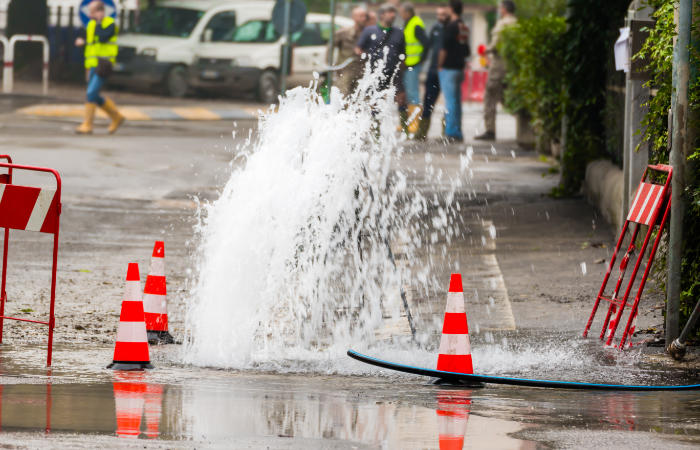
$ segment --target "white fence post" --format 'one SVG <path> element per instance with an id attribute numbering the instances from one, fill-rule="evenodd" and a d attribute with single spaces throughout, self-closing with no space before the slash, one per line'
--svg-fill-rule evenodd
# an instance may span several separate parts
<path id="1" fill-rule="evenodd" d="M 49 43 L 46 37 L 39 35 L 28 35 L 18 34 L 11 37 L 7 46 L 6 57 L 4 64 L 3 81 L 3 93 L 11 93 L 13 89 L 13 78 L 14 56 L 15 45 L 18 41 L 33 42 L 38 42 L 42 43 L 43 49 L 42 74 L 42 89 L 44 95 L 48 94 L 49 62 Z"/>

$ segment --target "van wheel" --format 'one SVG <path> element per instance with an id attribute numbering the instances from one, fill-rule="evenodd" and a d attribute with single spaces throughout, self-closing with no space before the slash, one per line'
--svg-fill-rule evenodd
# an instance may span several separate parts
<path id="1" fill-rule="evenodd" d="M 188 90 L 187 72 L 185 66 L 175 66 L 167 73 L 165 86 L 166 92 L 170 97 L 181 98 L 185 96 Z"/>
<path id="2" fill-rule="evenodd" d="M 278 74 L 271 70 L 267 70 L 262 73 L 259 79 L 258 90 L 258 98 L 262 103 L 271 104 L 277 103 L 279 92 L 279 79 Z"/>

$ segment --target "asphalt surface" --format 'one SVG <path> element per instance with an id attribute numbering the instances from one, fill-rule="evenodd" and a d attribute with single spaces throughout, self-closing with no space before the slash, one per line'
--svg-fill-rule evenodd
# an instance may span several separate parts
<path id="1" fill-rule="evenodd" d="M 0 444 L 13 447 L 284 448 L 439 448 L 441 435 L 464 436 L 464 448 L 681 448 L 697 446 L 700 437 L 697 393 L 597 393 L 489 386 L 479 389 L 438 387 L 421 378 L 356 367 L 352 374 L 298 373 L 242 372 L 195 368 L 180 363 L 179 346 L 151 347 L 156 370 L 139 374 L 122 374 L 103 369 L 111 360 L 127 262 L 139 262 L 144 277 L 154 239 L 166 240 L 170 330 L 177 340 L 183 339 L 184 313 L 193 267 L 198 202 L 215 199 L 229 176 L 236 147 L 255 132 L 256 121 L 156 121 L 128 123 L 113 137 L 100 130 L 88 137 L 73 135 L 74 119 L 27 117 L 13 111 L 36 102 L 32 97 L 0 97 L 0 154 L 10 154 L 18 163 L 56 168 L 63 177 L 63 208 L 59 257 L 54 368 L 45 370 L 44 326 L 6 322 L 0 354 Z M 579 338 L 614 243 L 614 232 L 582 198 L 556 200 L 547 195 L 558 180 L 554 162 L 516 147 L 512 117 L 499 116 L 499 144 L 474 144 L 471 182 L 456 194 L 466 238 L 442 244 L 444 257 L 431 259 L 432 273 L 446 279 L 455 261 L 459 261 L 470 296 L 469 316 L 476 370 L 498 374 L 525 374 L 556 378 L 659 383 L 697 382 L 697 372 L 688 369 L 698 357 L 691 353 L 689 366 L 670 365 L 657 348 L 636 349 L 625 357 L 602 349 L 596 338 L 584 342 Z M 10 238 L 7 313 L 44 317 L 48 310 L 49 237 L 13 231 Z M 447 188 L 426 175 L 426 170 L 456 171 L 469 145 L 446 145 L 433 139 L 425 145 L 410 145 L 395 167 L 410 173 L 409 186 L 427 194 L 443 192 Z M 445 292 L 424 293 L 408 281 L 405 287 L 412 312 L 425 340 L 438 339 Z M 650 291 L 642 303 L 637 330 L 660 327 L 659 295 Z M 465 113 L 465 133 L 479 126 L 477 106 Z M 15 183 L 52 185 L 49 178 L 17 177 Z M 406 336 L 407 324 L 388 324 L 388 332 Z M 400 265 L 401 242 L 393 242 Z M 640 334 L 636 342 L 653 336 Z"/>

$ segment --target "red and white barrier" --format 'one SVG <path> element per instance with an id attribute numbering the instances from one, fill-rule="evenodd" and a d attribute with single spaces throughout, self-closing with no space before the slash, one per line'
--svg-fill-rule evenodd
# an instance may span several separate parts
<path id="1" fill-rule="evenodd" d="M 0 160 L 5 159 L 7 163 L 0 162 L 0 168 L 7 170 L 6 174 L 0 175 L 0 227 L 4 228 L 4 236 L 0 293 L 0 342 L 2 344 L 4 319 L 47 325 L 49 328 L 48 335 L 47 366 L 51 366 L 53 333 L 55 322 L 54 310 L 57 276 L 57 265 L 59 229 L 61 182 L 59 173 L 52 169 L 27 166 L 12 164 L 11 158 L 7 155 L 0 155 Z M 5 315 L 5 307 L 8 299 L 7 290 L 7 278 L 9 235 L 10 229 L 54 234 L 53 247 L 49 316 L 47 321 L 15 317 Z M 56 189 L 46 189 L 12 184 L 13 172 L 18 171 L 40 172 L 50 174 L 56 179 Z"/>
<path id="2" fill-rule="evenodd" d="M 3 93 L 11 93 L 13 89 L 14 50 L 16 42 L 41 42 L 43 49 L 42 84 L 43 95 L 48 94 L 49 62 L 49 43 L 46 37 L 39 35 L 32 35 L 18 34 L 11 37 L 6 45 L 3 75 Z"/>

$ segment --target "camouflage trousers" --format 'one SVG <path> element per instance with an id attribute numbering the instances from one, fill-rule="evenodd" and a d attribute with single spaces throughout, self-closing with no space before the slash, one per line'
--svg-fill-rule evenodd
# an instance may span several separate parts
<path id="1" fill-rule="evenodd" d="M 503 78 L 499 77 L 489 77 L 486 84 L 484 98 L 484 114 L 485 132 L 495 132 L 496 128 L 496 118 L 497 106 L 499 102 L 503 102 L 503 96 L 505 88 L 505 84 Z"/>

